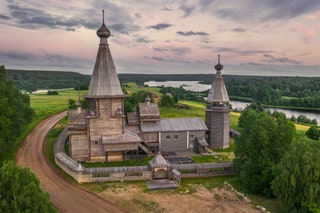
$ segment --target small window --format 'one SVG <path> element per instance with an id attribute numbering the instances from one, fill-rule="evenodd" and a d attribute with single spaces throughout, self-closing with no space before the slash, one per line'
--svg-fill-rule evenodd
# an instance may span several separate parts
<path id="1" fill-rule="evenodd" d="M 166 140 L 170 140 L 170 135 L 166 135 Z"/>
<path id="2" fill-rule="evenodd" d="M 179 135 L 177 134 L 174 135 L 174 140 L 179 140 Z"/>
<path id="3" fill-rule="evenodd" d="M 194 134 L 190 134 L 190 139 L 194 139 L 195 137 L 195 135 Z"/>

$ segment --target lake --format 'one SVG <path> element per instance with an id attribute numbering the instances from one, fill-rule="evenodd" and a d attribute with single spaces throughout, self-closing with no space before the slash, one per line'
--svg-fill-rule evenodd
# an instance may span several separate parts
<path id="1" fill-rule="evenodd" d="M 169 81 L 161 82 L 153 81 L 149 81 L 144 83 L 146 85 L 153 87 L 159 87 L 163 85 L 163 86 L 167 87 L 171 86 L 172 87 L 178 87 L 183 86 L 183 88 L 187 90 L 199 92 L 207 90 L 211 88 L 211 85 L 201 84 L 197 81 Z M 288 119 L 289 117 L 289 119 L 293 116 L 297 117 L 296 118 L 300 115 L 304 115 L 311 120 L 316 119 L 319 126 L 320 124 L 320 114 L 318 113 L 307 112 L 294 110 L 290 110 L 277 108 L 265 108 L 265 109 L 270 111 L 271 113 L 275 111 L 281 112 L 285 114 Z M 244 108 L 250 104 L 250 103 L 246 102 L 234 101 L 230 101 L 230 103 L 234 110 L 237 106 L 238 107 Z"/>
<path id="2" fill-rule="evenodd" d="M 178 88 L 178 87 L 182 86 L 184 89 L 192 91 L 199 92 L 207 90 L 211 88 L 211 85 L 203 84 L 199 83 L 199 81 L 166 81 L 162 82 L 152 81 L 147 81 L 149 82 L 144 82 L 144 84 L 149 86 L 152 87 L 160 87 L 162 86 L 169 87 L 169 86 Z"/>
<path id="3" fill-rule="evenodd" d="M 293 116 L 297 117 L 296 118 L 301 115 L 305 115 L 308 118 L 312 120 L 312 119 L 316 119 L 319 126 L 320 124 L 320 114 L 318 113 L 309 112 L 294 110 L 285 109 L 275 108 L 269 108 L 265 107 L 265 109 L 270 111 L 272 113 L 275 111 L 281 112 L 285 114 L 288 119 L 289 117 L 289 119 Z M 230 101 L 230 103 L 234 109 L 237 107 L 245 108 L 246 107 L 251 104 L 247 102 L 235 101 Z"/>

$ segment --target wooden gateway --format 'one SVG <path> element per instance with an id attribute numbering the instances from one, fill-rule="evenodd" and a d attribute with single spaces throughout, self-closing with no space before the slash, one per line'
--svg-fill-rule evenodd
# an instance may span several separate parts
<path id="1" fill-rule="evenodd" d="M 208 96 L 208 100 L 209 104 L 206 110 L 206 123 L 200 118 L 169 118 L 161 119 L 159 109 L 157 103 L 151 103 L 151 99 L 147 98 L 145 103 L 139 103 L 139 111 L 135 111 L 127 115 L 128 123 L 125 122 L 124 107 L 124 98 L 128 97 L 123 93 L 109 47 L 108 40 L 110 33 L 103 21 L 102 25 L 97 31 L 100 42 L 95 64 L 91 78 L 88 94 L 83 97 L 88 100 L 88 109 L 82 109 L 80 102 L 77 105 L 78 109 L 68 111 L 68 135 L 70 147 L 70 155 L 74 160 L 79 161 L 99 162 L 120 161 L 126 160 L 127 153 L 137 153 L 142 150 L 149 155 L 154 155 L 159 151 L 170 152 L 191 150 L 199 152 L 205 152 L 207 147 L 216 148 L 227 148 L 229 145 L 229 117 L 230 111 L 227 105 L 229 101 L 228 96 L 221 74 L 222 64 L 221 66 L 219 57 L 219 62 L 216 66 L 217 72 L 216 79 L 213 84 Z"/>

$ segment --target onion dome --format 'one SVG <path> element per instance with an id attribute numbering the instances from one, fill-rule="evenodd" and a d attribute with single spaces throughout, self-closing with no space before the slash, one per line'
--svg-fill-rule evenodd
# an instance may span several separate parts
<path id="1" fill-rule="evenodd" d="M 221 70 L 223 69 L 223 65 L 220 64 L 220 53 L 218 56 L 218 63 L 215 67 L 216 71 L 217 69 L 217 74 L 221 74 Z"/>
<path id="2" fill-rule="evenodd" d="M 101 38 L 106 38 L 110 37 L 111 34 L 109 30 L 106 26 L 105 27 L 104 21 L 102 25 L 97 31 L 97 36 L 99 36 Z"/>
<path id="3" fill-rule="evenodd" d="M 106 38 L 110 37 L 111 34 L 109 30 L 105 25 L 104 20 L 104 10 L 102 10 L 103 14 L 103 22 L 101 26 L 97 31 L 97 36 L 99 36 L 101 38 Z"/>

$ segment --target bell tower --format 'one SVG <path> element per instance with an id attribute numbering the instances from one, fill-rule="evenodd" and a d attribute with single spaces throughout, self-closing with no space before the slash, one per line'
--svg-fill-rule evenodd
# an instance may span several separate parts
<path id="1" fill-rule="evenodd" d="M 105 25 L 104 20 L 104 10 L 103 12 L 103 22 L 101 26 L 97 31 L 97 35 L 100 39 L 100 42 L 95 64 L 91 78 L 88 94 L 84 96 L 88 101 L 87 132 L 89 147 L 89 161 L 120 161 L 125 160 L 125 153 L 132 150 L 137 150 L 138 148 L 137 144 L 140 140 L 137 135 L 127 133 L 124 128 L 125 124 L 124 105 L 124 98 L 128 96 L 123 93 L 121 86 L 112 57 L 109 47 L 108 40 L 111 34 L 109 30 Z"/>
<path id="2" fill-rule="evenodd" d="M 206 124 L 209 130 L 208 139 L 210 149 L 211 148 L 215 148 L 224 149 L 229 147 L 229 140 L 230 118 L 229 99 L 227 91 L 222 77 L 221 70 L 223 69 L 223 65 L 220 64 L 220 55 L 218 55 L 218 63 L 215 67 L 216 71 L 216 77 L 212 84 L 212 86 L 209 92 L 207 99 L 208 104 L 206 110 Z"/>

